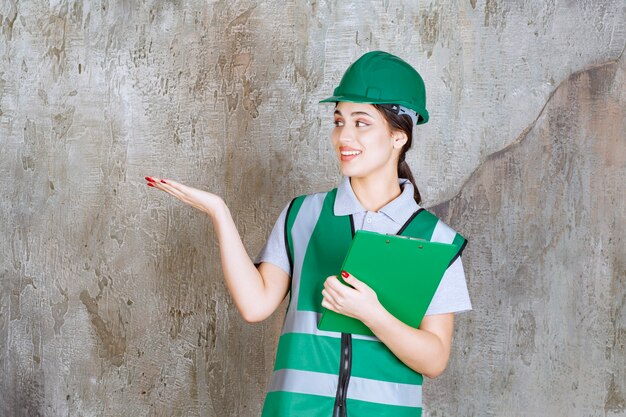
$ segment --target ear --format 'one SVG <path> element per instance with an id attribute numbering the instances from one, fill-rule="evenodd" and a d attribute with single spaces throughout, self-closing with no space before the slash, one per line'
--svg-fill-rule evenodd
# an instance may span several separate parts
<path id="1" fill-rule="evenodd" d="M 408 139 L 405 133 L 403 132 L 397 131 L 392 134 L 393 143 L 393 147 L 396 149 L 402 149 L 403 146 L 407 143 Z"/>

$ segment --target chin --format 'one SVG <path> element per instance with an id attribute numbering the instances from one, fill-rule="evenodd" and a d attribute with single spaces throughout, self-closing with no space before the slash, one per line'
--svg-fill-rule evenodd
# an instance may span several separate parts
<path id="1" fill-rule="evenodd" d="M 386 176 L 389 172 L 393 172 L 394 169 L 389 169 L 384 165 L 360 164 L 346 164 L 340 162 L 340 171 L 343 176 L 354 178 L 363 178 L 375 176 Z"/>
<path id="2" fill-rule="evenodd" d="M 340 166 L 339 168 L 340 172 L 343 176 L 347 176 L 349 177 L 353 176 L 356 170 L 352 169 L 348 166 L 346 166 L 340 162 Z"/>
<path id="3" fill-rule="evenodd" d="M 367 175 L 367 174 L 364 170 L 354 167 L 344 166 L 340 166 L 340 171 L 343 176 L 352 177 L 362 177 Z"/>

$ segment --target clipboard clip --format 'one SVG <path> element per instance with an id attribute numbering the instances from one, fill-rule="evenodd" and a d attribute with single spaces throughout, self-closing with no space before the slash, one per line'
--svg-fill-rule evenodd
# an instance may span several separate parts
<path id="1" fill-rule="evenodd" d="M 421 241 L 426 242 L 426 240 L 422 238 L 418 238 L 409 236 L 404 236 L 388 233 L 385 234 L 388 236 L 392 236 L 396 238 L 400 238 L 417 241 Z M 386 239 L 386 244 L 388 244 L 390 243 L 390 239 Z M 423 246 L 421 245 L 418 246 L 419 249 L 423 249 Z"/>
<path id="2" fill-rule="evenodd" d="M 386 235 L 395 237 L 400 238 L 411 240 L 422 241 L 426 241 L 426 239 L 413 237 L 409 236 L 405 236 L 388 233 L 386 233 Z"/>

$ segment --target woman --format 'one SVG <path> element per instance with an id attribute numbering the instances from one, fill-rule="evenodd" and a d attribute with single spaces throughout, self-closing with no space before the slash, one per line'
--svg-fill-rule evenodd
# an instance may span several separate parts
<path id="1" fill-rule="evenodd" d="M 229 291 L 243 318 L 250 322 L 258 322 L 270 316 L 289 292 L 290 300 L 279 343 L 275 367 L 263 410 L 263 416 L 421 416 L 421 394 L 422 374 L 433 379 L 444 371 L 449 357 L 453 327 L 453 313 L 471 309 L 460 255 L 466 243 L 465 239 L 419 205 L 420 196 L 405 158 L 406 151 L 411 147 L 413 126 L 428 122 L 423 79 L 416 70 L 396 56 L 375 50 L 364 55 L 349 67 L 332 97 L 321 101 L 335 103 L 332 141 L 344 178 L 339 187 L 328 192 L 296 197 L 281 213 L 265 246 L 254 263 L 249 258 L 226 205 L 218 196 L 168 180 L 146 177 L 149 185 L 170 193 L 182 201 L 207 213 L 213 221 L 220 245 L 224 277 Z M 388 313 L 378 300 L 374 291 L 347 271 L 341 273 L 349 286 L 342 284 L 334 274 L 339 270 L 351 237 L 357 229 L 401 234 L 458 245 L 458 253 L 446 272 L 418 329 L 407 326 Z M 359 319 L 371 329 L 376 337 L 370 337 L 319 331 L 316 324 L 323 307 Z"/>

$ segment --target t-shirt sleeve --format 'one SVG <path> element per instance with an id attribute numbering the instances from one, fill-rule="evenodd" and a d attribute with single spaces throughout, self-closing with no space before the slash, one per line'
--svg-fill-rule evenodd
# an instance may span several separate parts
<path id="1" fill-rule="evenodd" d="M 471 303 L 467 287 L 465 274 L 461 258 L 459 255 L 445 272 L 425 315 L 429 315 L 467 311 L 472 309 Z"/>
<path id="2" fill-rule="evenodd" d="M 290 264 L 286 248 L 285 237 L 285 225 L 286 217 L 289 206 L 289 203 L 282 211 L 278 217 L 267 241 L 265 245 L 254 260 L 254 264 L 258 266 L 261 262 L 269 262 L 281 268 L 288 274 L 290 274 Z"/>

